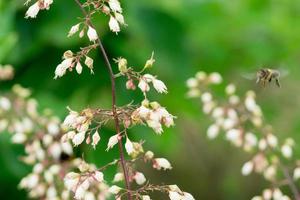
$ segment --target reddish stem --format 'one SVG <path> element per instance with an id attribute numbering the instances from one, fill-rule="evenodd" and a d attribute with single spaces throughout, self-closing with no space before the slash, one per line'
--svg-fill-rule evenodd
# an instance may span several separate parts
<path id="1" fill-rule="evenodd" d="M 97 41 L 99 45 L 100 49 L 100 52 L 103 57 L 105 61 L 106 67 L 109 73 L 110 78 L 111 82 L 111 87 L 112 103 L 112 107 L 113 115 L 115 123 L 115 127 L 117 134 L 120 134 L 120 125 L 116 107 L 116 94 L 115 79 L 111 64 L 109 60 L 105 49 L 100 38 L 98 37 Z M 118 143 L 120 155 L 120 160 L 124 175 L 126 188 L 129 191 L 127 195 L 128 199 L 128 200 L 132 200 L 132 195 L 131 197 L 129 178 L 125 160 L 123 146 L 122 141 L 122 137 L 118 137 Z M 86 21 L 88 25 L 95 29 L 94 26 L 90 20 L 89 15 L 83 7 L 79 0 L 75 0 L 76 4 L 77 3 L 85 17 L 86 17 Z"/>

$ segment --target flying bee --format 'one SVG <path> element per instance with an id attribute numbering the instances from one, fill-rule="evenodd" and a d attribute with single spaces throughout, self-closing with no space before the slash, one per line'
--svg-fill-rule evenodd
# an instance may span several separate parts
<path id="1" fill-rule="evenodd" d="M 281 77 L 287 75 L 288 73 L 287 71 L 274 69 L 266 68 L 260 68 L 256 73 L 256 75 L 252 74 L 244 74 L 243 76 L 248 79 L 255 79 L 256 77 L 256 83 L 260 83 L 264 87 L 267 85 L 265 84 L 271 83 L 274 79 L 276 86 L 280 88 L 281 87 L 280 80 Z"/>
<path id="2" fill-rule="evenodd" d="M 260 69 L 256 74 L 256 83 L 262 83 L 263 87 L 265 87 L 267 82 L 271 83 L 273 79 L 274 80 L 276 85 L 280 88 L 281 86 L 279 79 L 281 74 L 280 74 L 279 70 L 277 70 L 266 68 L 262 68 L 264 69 Z"/>

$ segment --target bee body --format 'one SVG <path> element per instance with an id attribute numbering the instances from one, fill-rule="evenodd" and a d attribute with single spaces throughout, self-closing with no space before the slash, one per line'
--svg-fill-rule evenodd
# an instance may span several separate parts
<path id="1" fill-rule="evenodd" d="M 276 85 L 279 87 L 281 87 L 279 80 L 280 76 L 280 72 L 277 70 L 266 68 L 262 68 L 264 69 L 261 69 L 257 72 L 256 77 L 257 78 L 256 83 L 262 83 L 262 84 L 264 88 L 269 81 L 269 83 L 273 80 L 275 80 Z"/>

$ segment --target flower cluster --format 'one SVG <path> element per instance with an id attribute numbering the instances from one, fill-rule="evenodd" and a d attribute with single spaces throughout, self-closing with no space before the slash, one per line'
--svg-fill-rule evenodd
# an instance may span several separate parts
<path id="1" fill-rule="evenodd" d="M 56 68 L 55 72 L 55 76 L 54 78 L 56 79 L 65 75 L 67 71 L 67 70 L 72 71 L 75 67 L 76 72 L 79 74 L 81 74 L 83 69 L 81 62 L 82 59 L 84 59 L 84 63 L 86 67 L 87 66 L 93 75 L 93 64 L 94 62 L 92 58 L 87 55 L 91 50 L 96 48 L 98 46 L 96 45 L 90 45 L 90 46 L 83 48 L 78 52 L 75 54 L 70 50 L 66 51 L 63 56 L 63 60 Z"/>
<path id="2" fill-rule="evenodd" d="M 96 13 L 101 12 L 110 17 L 109 22 L 109 27 L 111 31 L 116 33 L 120 32 L 121 28 L 119 27 L 127 25 L 126 24 L 124 18 L 124 17 L 122 14 L 122 8 L 120 2 L 117 0 L 109 0 L 105 1 L 88 1 L 82 5 L 84 6 L 82 7 L 88 8 L 93 11 L 89 13 L 89 16 L 93 16 Z"/>
<path id="3" fill-rule="evenodd" d="M 291 175 L 291 169 L 286 167 L 285 162 L 292 162 L 294 142 L 292 138 L 287 138 L 284 142 L 280 142 L 276 135 L 273 131 L 271 126 L 265 123 L 262 110 L 256 102 L 256 94 L 252 91 L 248 91 L 243 99 L 236 94 L 236 86 L 233 84 L 229 84 L 225 87 L 226 101 L 214 100 L 210 86 L 213 84 L 220 84 L 223 78 L 217 73 L 206 74 L 205 72 L 198 72 L 195 77 L 191 78 L 186 82 L 189 89 L 188 96 L 195 98 L 200 98 L 203 105 L 203 112 L 208 115 L 214 120 L 213 124 L 208 127 L 207 132 L 208 139 L 214 139 L 221 133 L 225 133 L 225 138 L 235 146 L 241 148 L 246 152 L 252 154 L 252 158 L 243 165 L 241 172 L 245 176 L 250 174 L 254 171 L 262 175 L 266 180 L 271 182 L 272 188 L 264 191 L 263 195 L 254 197 L 253 200 L 278 199 L 288 199 L 290 198 L 280 192 L 279 186 L 290 185 L 296 199 L 300 198 L 298 192 L 294 190 L 295 184 Z M 300 174 L 300 171 L 296 164 L 294 168 L 294 179 L 297 180 Z"/>
<path id="4" fill-rule="evenodd" d="M 93 49 L 99 48 L 105 60 L 112 83 L 112 109 L 95 108 L 97 109 L 86 108 L 79 112 L 69 109 L 69 113 L 62 124 L 51 130 L 58 133 L 53 140 L 56 145 L 52 151 L 45 146 L 43 140 L 39 140 L 41 149 L 46 149 L 52 156 L 54 152 L 58 159 L 64 150 L 59 148 L 67 145 L 73 151 L 71 143 L 76 147 L 84 143 L 91 144 L 95 149 L 100 143 L 101 134 L 106 134 L 101 128 L 109 122 L 114 122 L 116 133 L 108 138 L 107 151 L 111 149 L 118 144 L 120 154 L 119 158 L 99 168 L 80 159 L 68 159 L 67 163 L 58 163 L 56 168 L 36 167 L 35 171 L 21 181 L 21 186 L 35 192 L 36 196 L 44 199 L 66 199 L 70 198 L 90 200 L 99 199 L 103 200 L 108 199 L 112 196 L 116 199 L 121 199 L 125 194 L 129 200 L 133 199 L 150 200 L 149 192 L 158 191 L 168 193 L 170 200 L 193 200 L 192 194 L 181 191 L 176 185 L 153 185 L 148 182 L 145 176 L 137 166 L 138 161 L 150 163 L 155 170 L 169 170 L 173 168 L 166 158 L 155 157 L 152 151 L 144 151 L 143 145 L 144 141 L 136 142 L 130 140 L 127 130 L 137 124 L 146 124 L 159 134 L 163 132 L 162 126 L 170 127 L 174 125 L 174 116 L 157 102 L 150 102 L 147 97 L 151 84 L 158 93 L 167 93 L 167 86 L 155 76 L 142 73 L 147 69 L 151 67 L 155 61 L 152 56 L 146 63 L 142 71 L 138 72 L 127 66 L 127 60 L 122 58 L 118 59 L 119 74 L 114 74 L 110 61 L 92 21 L 93 15 L 102 12 L 110 17 L 109 24 L 110 30 L 118 34 L 121 25 L 126 25 L 124 19 L 121 6 L 119 0 L 88 0 L 83 3 L 77 0 L 75 1 L 84 15 L 82 21 L 72 26 L 68 34 L 68 38 L 78 33 L 80 38 L 87 34 L 90 44 L 74 54 L 70 49 L 63 54 L 63 61 L 56 67 L 54 79 L 64 76 L 66 72 L 75 69 L 78 74 L 83 73 L 82 61 L 93 73 L 93 59 L 88 56 L 89 52 Z M 116 102 L 115 79 L 120 76 L 126 76 L 128 80 L 125 86 L 129 89 L 135 89 L 137 85 L 144 95 L 144 99 L 141 105 L 129 105 L 118 107 Z M 26 16 L 35 17 L 40 9 L 48 9 L 52 1 L 39 0 L 35 7 L 30 8 Z M 37 189 L 41 180 L 49 182 L 47 176 L 42 169 L 47 169 L 47 174 L 52 174 L 50 180 L 60 185 L 59 189 L 50 185 L 51 189 L 48 188 L 46 193 Z M 104 180 L 104 170 L 113 165 L 117 165 L 118 169 L 112 181 Z M 36 150 L 36 145 L 27 149 L 32 154 L 39 154 L 40 149 Z M 45 163 L 50 166 L 57 159 L 46 159 Z M 1 103 L 5 109 L 9 107 L 5 100 Z M 125 182 L 124 187 L 115 184 L 121 181 Z M 136 184 L 135 188 L 131 189 L 132 184 Z M 124 154 L 124 146 L 128 156 Z M 51 137 L 50 130 L 47 137 Z M 64 182 L 60 183 L 63 177 Z"/>
<path id="5" fill-rule="evenodd" d="M 50 6 L 53 2 L 53 0 L 37 0 L 34 4 L 29 7 L 25 15 L 25 18 L 36 18 L 36 17 L 40 10 L 49 10 Z M 32 1 L 31 0 L 27 0 L 25 4 L 27 5 L 28 4 Z"/>
<path id="6" fill-rule="evenodd" d="M 13 78 L 14 74 L 14 70 L 12 66 L 10 65 L 1 65 L 0 63 L 0 81 L 11 80 Z"/>
<path id="7" fill-rule="evenodd" d="M 142 102 L 140 106 L 133 112 L 132 117 L 133 123 L 145 123 L 151 128 L 158 134 L 161 134 L 163 131 L 162 126 L 170 127 L 174 125 L 174 116 L 172 115 L 163 107 L 157 102 L 150 102 L 147 97 L 147 94 L 150 90 L 150 84 L 151 82 L 155 90 L 159 93 L 167 93 L 167 88 L 165 84 L 154 76 L 150 74 L 142 74 L 145 70 L 152 67 L 155 61 L 152 54 L 151 58 L 147 60 L 142 70 L 138 72 L 133 69 L 132 67 L 128 67 L 127 60 L 124 58 L 120 58 L 115 60 L 118 65 L 119 72 L 115 77 L 123 76 L 127 77 L 126 88 L 130 90 L 136 90 L 136 84 L 142 92 L 145 98 Z"/>

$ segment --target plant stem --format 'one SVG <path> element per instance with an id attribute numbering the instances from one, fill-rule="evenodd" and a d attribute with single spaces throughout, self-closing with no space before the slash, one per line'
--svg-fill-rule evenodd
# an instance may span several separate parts
<path id="1" fill-rule="evenodd" d="M 300 200 L 300 195 L 298 190 L 292 178 L 289 173 L 288 169 L 281 163 L 279 163 L 280 166 L 286 179 L 287 179 L 288 184 L 294 196 L 295 200 Z"/>
<path id="2" fill-rule="evenodd" d="M 115 123 L 115 127 L 117 134 L 120 134 L 120 125 L 116 107 L 116 94 L 115 79 L 111 64 L 109 60 L 105 49 L 100 38 L 98 36 L 97 42 L 99 45 L 100 49 L 100 53 L 103 57 L 105 61 L 106 67 L 109 73 L 110 78 L 111 82 L 111 86 L 112 104 L 112 110 Z M 126 166 L 124 153 L 122 141 L 122 137 L 118 137 L 118 143 L 120 155 L 120 160 L 124 175 L 126 188 L 129 192 L 130 190 L 130 185 L 129 181 L 128 170 Z M 75 0 L 75 1 L 78 5 L 86 18 L 86 23 L 87 21 L 88 25 L 95 29 L 94 26 L 90 20 L 89 15 L 83 7 L 79 0 Z M 128 200 L 132 200 L 132 196 L 130 192 L 127 193 Z"/>

